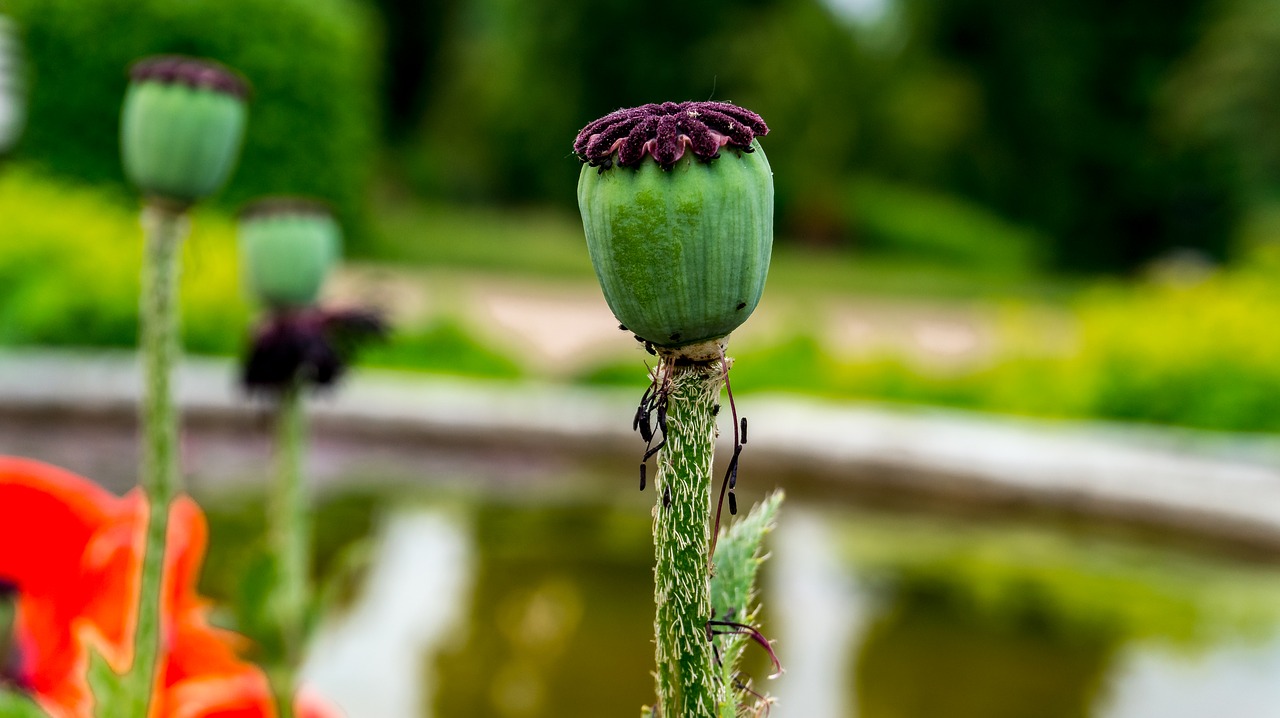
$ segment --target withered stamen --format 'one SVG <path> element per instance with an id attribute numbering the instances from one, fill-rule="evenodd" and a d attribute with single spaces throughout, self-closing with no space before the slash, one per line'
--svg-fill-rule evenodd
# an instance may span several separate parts
<path id="1" fill-rule="evenodd" d="M 689 149 L 700 161 L 708 162 L 718 157 L 721 149 L 727 145 L 750 153 L 753 137 L 766 135 L 770 129 L 759 116 L 744 108 L 726 102 L 667 102 L 618 110 L 587 125 L 578 135 L 574 144 L 574 151 L 583 162 L 595 167 L 618 165 L 635 168 L 648 154 L 664 168 L 671 168 Z"/>

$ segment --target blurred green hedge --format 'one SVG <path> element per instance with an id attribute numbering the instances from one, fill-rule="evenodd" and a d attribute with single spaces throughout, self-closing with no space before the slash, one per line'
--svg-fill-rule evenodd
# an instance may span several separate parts
<path id="1" fill-rule="evenodd" d="M 120 104 L 127 81 L 126 68 L 140 57 L 165 52 L 213 58 L 242 72 L 253 85 L 248 131 L 241 162 L 221 200 L 226 207 L 263 194 L 310 194 L 334 203 L 350 231 L 363 227 L 363 206 L 380 124 L 377 114 L 378 44 L 375 19 L 362 3 L 340 0 L 12 0 L 6 5 L 23 35 L 30 74 L 29 121 L 17 153 L 52 172 L 86 181 L 123 183 L 117 138 Z"/>
<path id="2" fill-rule="evenodd" d="M 55 346 L 131 348 L 136 345 L 142 238 L 137 209 L 128 195 L 51 179 L 27 167 L 10 165 L 0 177 L 0 346 Z M 183 348 L 193 354 L 239 354 L 247 340 L 253 310 L 242 291 L 234 223 L 216 209 L 202 209 L 194 216 L 192 234 L 185 244 L 181 292 Z M 514 378 L 524 373 L 520 363 L 474 338 L 464 326 L 447 318 L 426 326 L 394 327 L 390 342 L 373 346 L 360 358 L 362 365 L 494 378 Z"/>
<path id="3" fill-rule="evenodd" d="M 123 193 L 118 195 L 46 179 L 23 168 L 10 166 L 0 178 L 0 292 L 0 345 L 50 345 L 132 347 L 136 342 L 142 235 L 137 212 Z M 235 352 L 242 344 L 250 311 L 239 287 L 234 225 L 224 217 L 204 209 L 193 220 L 193 233 L 186 245 L 181 292 L 183 341 L 187 349 L 197 352 Z"/>
<path id="4" fill-rule="evenodd" d="M 1280 333 L 1280 245 L 1259 246 L 1241 267 L 1225 270 L 1173 265 L 1142 281 L 1105 283 L 1085 290 L 1055 319 L 1034 307 L 1012 302 L 994 309 L 997 353 L 989 359 L 954 367 L 932 366 L 897 349 L 872 355 L 839 356 L 822 337 L 805 334 L 786 335 L 770 345 L 738 348 L 732 382 L 738 391 L 787 391 L 828 396 L 928 404 L 1043 417 L 1134 421 L 1243 432 L 1280 432 Z M 624 365 L 610 363 L 586 372 L 581 378 L 588 383 L 636 385 L 637 370 L 633 359 Z M 1065 347 L 1048 347 L 1046 325 L 1060 321 Z"/>

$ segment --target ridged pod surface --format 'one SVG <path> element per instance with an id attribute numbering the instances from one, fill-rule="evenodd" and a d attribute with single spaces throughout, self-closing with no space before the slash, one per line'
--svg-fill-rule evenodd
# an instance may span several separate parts
<path id="1" fill-rule="evenodd" d="M 620 322 L 639 337 L 659 347 L 680 347 L 726 336 L 746 320 L 760 301 L 770 261 L 773 233 L 773 177 L 768 161 L 758 142 L 752 140 L 749 152 L 728 146 L 720 150 L 719 156 L 707 162 L 688 152 L 667 170 L 654 161 L 641 161 L 636 167 L 583 165 L 579 180 L 578 199 L 590 255 L 607 303 Z"/>
<path id="2" fill-rule="evenodd" d="M 333 217 L 325 212 L 308 210 L 292 211 L 284 209 L 262 213 L 246 212 L 241 219 L 238 232 L 243 275 L 250 291 L 265 304 L 278 308 L 301 307 L 313 304 L 318 297 L 324 281 L 341 254 L 341 229 Z"/>
<path id="3" fill-rule="evenodd" d="M 158 58 L 135 65 L 134 78 L 126 91 L 121 118 L 121 151 L 126 176 L 146 195 L 180 205 L 189 205 L 213 193 L 225 183 L 237 160 L 247 120 L 243 84 L 227 70 L 216 64 L 182 58 Z"/>

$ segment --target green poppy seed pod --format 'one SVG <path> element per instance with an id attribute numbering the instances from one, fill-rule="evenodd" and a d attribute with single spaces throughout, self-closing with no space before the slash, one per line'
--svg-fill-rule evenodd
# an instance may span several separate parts
<path id="1" fill-rule="evenodd" d="M 123 163 L 126 175 L 149 198 L 184 208 L 210 195 L 224 184 L 235 165 L 245 129 L 247 85 L 236 73 L 212 61 L 173 56 L 159 56 L 140 61 L 130 69 L 131 82 L 126 92 L 122 110 L 120 136 Z"/>
<path id="2" fill-rule="evenodd" d="M 275 308 L 295 308 L 309 306 L 316 301 L 326 277 L 341 255 L 341 230 L 331 211 L 323 203 L 297 198 L 270 198 L 250 204 L 242 211 L 238 232 L 243 272 L 249 291 L 266 305 Z"/>
<path id="3" fill-rule="evenodd" d="M 773 179 L 769 164 L 755 137 L 769 132 L 760 116 L 732 104 L 714 102 L 657 103 L 618 111 L 588 125 L 578 136 L 574 151 L 584 163 L 578 183 L 578 200 L 591 259 L 609 307 L 625 327 L 660 350 L 700 361 L 720 354 L 727 336 L 751 315 L 762 294 L 770 260 L 773 234 Z"/>

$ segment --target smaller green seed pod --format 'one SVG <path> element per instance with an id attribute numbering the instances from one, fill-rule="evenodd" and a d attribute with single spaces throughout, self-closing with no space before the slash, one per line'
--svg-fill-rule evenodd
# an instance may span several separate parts
<path id="1" fill-rule="evenodd" d="M 239 226 L 239 242 L 244 277 L 249 291 L 263 303 L 273 308 L 299 308 L 314 304 L 326 277 L 341 255 L 341 230 L 328 207 L 320 202 L 296 198 L 266 198 L 250 205 L 242 211 Z"/>
<path id="2" fill-rule="evenodd" d="M 729 334 L 748 319 L 761 298 L 771 256 L 773 233 L 773 181 L 770 166 L 756 138 L 769 130 L 755 113 L 724 102 L 657 103 L 618 111 L 588 125 L 579 135 L 574 150 L 585 164 L 579 177 L 578 200 L 590 255 L 608 305 L 621 324 L 662 351 L 700 362 L 718 356 Z"/>
<path id="3" fill-rule="evenodd" d="M 148 198 L 184 208 L 208 196 L 225 184 L 237 160 L 247 118 L 247 85 L 236 73 L 214 62 L 175 56 L 159 56 L 139 61 L 130 70 L 131 79 L 122 108 L 120 136 L 123 165 L 127 177 Z"/>

